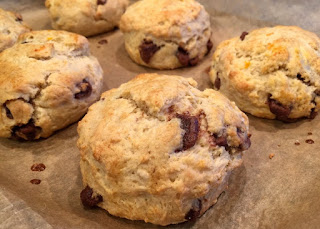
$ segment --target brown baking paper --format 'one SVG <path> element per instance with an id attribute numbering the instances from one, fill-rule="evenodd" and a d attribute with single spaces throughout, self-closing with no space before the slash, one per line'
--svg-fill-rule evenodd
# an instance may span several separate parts
<path id="1" fill-rule="evenodd" d="M 305 120 L 290 124 L 286 124 L 276 121 L 255 118 L 249 115 L 252 137 L 252 147 L 245 153 L 243 165 L 234 171 L 229 182 L 229 188 L 220 197 L 217 203 L 194 223 L 186 223 L 170 226 L 168 228 L 285 228 L 320 228 L 320 222 L 320 146 L 320 115 L 313 120 Z M 33 142 L 20 142 L 4 139 L 0 139 L 0 228 L 122 228 L 126 229 L 151 228 L 161 228 L 161 227 L 139 221 L 132 221 L 112 216 L 102 209 L 85 210 L 80 202 L 79 194 L 82 189 L 81 175 L 79 168 L 79 152 L 76 146 L 77 136 L 76 123 L 58 132 L 49 138 Z M 317 0 L 309 1 L 292 0 L 288 1 L 252 0 L 233 1 L 229 0 L 201 1 L 212 16 L 211 20 L 213 31 L 212 39 L 215 47 L 222 40 L 240 35 L 244 31 L 275 24 L 298 25 L 319 34 L 320 22 L 318 18 L 319 4 Z M 131 79 L 137 74 L 147 72 L 160 72 L 155 70 L 139 66 L 131 61 L 125 51 L 121 31 L 116 31 L 90 38 L 92 53 L 99 59 L 104 71 L 104 91 L 113 88 Z M 42 0 L 0 0 L 0 8 L 19 11 L 30 26 L 35 30 L 51 28 L 49 17 Z M 175 74 L 196 79 L 201 90 L 211 86 L 207 72 L 213 50 L 197 67 L 162 72 L 168 74 Z M 34 172 L 29 168 L 35 163 L 45 163 L 46 169 L 41 172 Z M 30 179 L 40 179 L 42 184 L 36 185 L 30 183 Z M 305 143 L 307 139 L 312 139 L 314 144 Z M 98 44 L 102 39 L 106 39 L 108 43 Z"/>

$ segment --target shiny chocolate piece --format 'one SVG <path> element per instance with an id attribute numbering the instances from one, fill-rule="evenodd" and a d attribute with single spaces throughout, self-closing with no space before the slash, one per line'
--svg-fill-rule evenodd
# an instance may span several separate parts
<path id="1" fill-rule="evenodd" d="M 150 61 L 152 57 L 160 48 L 161 47 L 159 47 L 151 41 L 144 40 L 140 46 L 139 45 L 139 50 L 141 58 L 144 62 L 148 64 Z"/>
<path id="2" fill-rule="evenodd" d="M 176 152 L 183 151 L 181 150 L 186 150 L 194 146 L 198 138 L 199 132 L 199 122 L 198 117 L 194 116 L 191 116 L 187 114 L 178 114 L 177 116 L 181 121 L 181 128 L 186 131 L 183 137 L 183 144 L 182 149 L 176 150 Z"/>
<path id="3" fill-rule="evenodd" d="M 93 192 L 92 187 L 91 189 L 88 185 L 81 191 L 80 196 L 82 203 L 85 207 L 93 208 L 93 207 L 97 206 L 97 204 L 103 201 L 103 197 L 100 195 L 93 196 Z"/>

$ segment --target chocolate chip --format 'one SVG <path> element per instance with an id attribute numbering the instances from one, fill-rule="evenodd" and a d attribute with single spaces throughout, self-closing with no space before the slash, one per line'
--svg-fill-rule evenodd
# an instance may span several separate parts
<path id="1" fill-rule="evenodd" d="M 12 129 L 13 137 L 15 137 L 19 139 L 29 140 L 33 140 L 40 134 L 41 130 L 41 128 L 34 125 L 33 120 L 31 120 L 26 124 L 24 124 L 20 126 L 16 126 Z"/>
<path id="2" fill-rule="evenodd" d="M 186 50 L 181 47 L 179 47 L 177 53 L 176 52 L 176 57 L 177 57 L 182 66 L 186 67 L 187 66 L 193 66 L 197 65 L 199 61 L 199 57 L 197 56 L 191 59 L 190 60 L 189 54 Z"/>
<path id="3" fill-rule="evenodd" d="M 247 150 L 251 145 L 251 141 L 250 139 L 251 135 L 249 135 L 245 132 L 243 131 L 239 128 L 237 128 L 237 134 L 241 141 L 239 148 L 242 150 Z"/>
<path id="4" fill-rule="evenodd" d="M 298 73 L 297 76 L 298 79 L 302 81 L 304 80 L 301 75 L 302 74 Z"/>
<path id="5" fill-rule="evenodd" d="M 175 107 L 176 106 L 172 105 L 168 108 L 168 112 L 171 113 L 173 113 L 175 111 Z"/>
<path id="6" fill-rule="evenodd" d="M 220 89 L 221 85 L 221 81 L 219 77 L 218 78 L 218 73 L 214 83 L 214 87 L 218 90 Z"/>
<path id="7" fill-rule="evenodd" d="M 200 215 L 202 208 L 202 204 L 201 200 L 197 199 L 196 203 L 195 201 L 192 207 L 187 213 L 185 216 L 185 219 L 189 221 L 193 221 L 197 219 Z"/>
<path id="8" fill-rule="evenodd" d="M 243 32 L 242 33 L 240 37 L 241 41 L 242 39 L 242 42 L 249 33 L 245 31 Z"/>
<path id="9" fill-rule="evenodd" d="M 80 196 L 82 203 L 85 207 L 89 207 L 90 208 L 94 207 L 99 203 L 103 201 L 103 197 L 100 195 L 98 195 L 94 197 L 92 196 L 93 194 L 93 190 L 87 184 L 86 188 L 81 191 Z"/>
<path id="10" fill-rule="evenodd" d="M 271 113 L 275 114 L 277 119 L 283 121 L 289 121 L 292 120 L 288 118 L 291 112 L 291 108 L 285 106 L 276 100 L 272 99 L 271 100 L 271 95 L 270 95 L 267 102 L 269 106 Z M 292 121 L 294 120 L 293 118 Z"/>
<path id="11" fill-rule="evenodd" d="M 44 171 L 46 167 L 43 163 L 37 164 L 38 163 L 34 164 L 31 166 L 31 170 L 34 171 L 40 171 L 38 172 L 43 171 Z"/>
<path id="12" fill-rule="evenodd" d="M 182 150 L 186 150 L 194 146 L 198 138 L 199 130 L 199 122 L 198 117 L 194 116 L 191 116 L 187 114 L 178 114 L 177 116 L 181 121 L 181 128 L 186 131 L 183 137 L 183 144 L 182 149 L 179 149 L 175 151 L 178 152 Z"/>
<path id="13" fill-rule="evenodd" d="M 317 89 L 313 92 L 318 96 L 320 96 L 320 89 Z"/>
<path id="14" fill-rule="evenodd" d="M 188 66 L 189 64 L 189 55 L 187 51 L 180 47 L 179 47 L 176 55 L 178 59 L 182 66 Z"/>
<path id="15" fill-rule="evenodd" d="M 3 106 L 4 106 L 6 112 L 6 116 L 10 119 L 13 119 L 13 116 L 11 112 L 7 107 L 5 103 Z"/>
<path id="16" fill-rule="evenodd" d="M 216 135 L 214 135 L 216 145 L 221 146 L 227 147 L 228 145 L 227 141 L 227 137 L 225 136 L 219 136 L 219 137 Z"/>
<path id="17" fill-rule="evenodd" d="M 207 54 L 210 52 L 213 46 L 213 44 L 210 39 L 209 39 L 207 43 Z"/>
<path id="18" fill-rule="evenodd" d="M 80 92 L 79 92 L 74 95 L 75 99 L 82 99 L 90 96 L 92 92 L 92 87 L 90 83 L 86 80 L 85 79 L 80 83 L 75 86 L 78 87 L 80 90 Z"/>
<path id="19" fill-rule="evenodd" d="M 97 5 L 105 5 L 107 2 L 107 0 L 97 0 Z"/>
<path id="20" fill-rule="evenodd" d="M 150 61 L 152 57 L 160 48 L 161 47 L 159 47 L 151 41 L 144 40 L 140 46 L 139 45 L 139 49 L 140 55 L 143 61 L 148 64 Z"/>
<path id="21" fill-rule="evenodd" d="M 41 183 L 41 180 L 39 179 L 34 179 L 30 180 L 30 183 L 35 184 L 37 185 Z"/>

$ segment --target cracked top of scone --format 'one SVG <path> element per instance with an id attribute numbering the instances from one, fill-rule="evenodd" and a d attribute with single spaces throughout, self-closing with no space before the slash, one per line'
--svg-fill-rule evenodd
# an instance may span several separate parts
<path id="1" fill-rule="evenodd" d="M 74 0 L 70 1 L 62 0 L 46 0 L 45 5 L 48 9 L 51 17 L 52 27 L 56 29 L 64 30 L 81 34 L 85 36 L 90 36 L 98 34 L 109 31 L 115 28 L 119 23 L 120 19 L 122 15 L 125 11 L 129 3 L 129 0 Z"/>
<path id="2" fill-rule="evenodd" d="M 26 26 L 20 14 L 8 11 L 6 11 L 0 8 L 0 52 L 14 44 L 18 38 L 19 35 L 23 33 L 31 31 L 30 30 L 30 28 Z"/>
<path id="3" fill-rule="evenodd" d="M 63 31 L 35 31 L 21 35 L 16 44 L 0 53 L 0 137 L 16 137 L 28 140 L 37 139 L 41 137 L 47 137 L 55 131 L 64 127 L 73 122 L 77 121 L 80 117 L 84 115 L 89 105 L 98 99 L 101 91 L 102 83 L 102 70 L 96 58 L 90 55 L 88 40 L 83 36 Z"/>
<path id="4" fill-rule="evenodd" d="M 170 0 L 141 0 L 131 5 L 122 17 L 120 23 L 120 27 L 123 32 L 140 31 L 159 38 L 168 38 L 166 37 L 189 40 L 195 34 L 202 33 L 205 28 L 210 28 L 210 22 L 209 15 L 201 4 L 193 0 L 174 1 Z"/>
<path id="5" fill-rule="evenodd" d="M 219 90 L 230 99 L 236 102 L 239 108 L 255 116 L 272 119 L 278 119 L 284 121 L 293 121 L 303 117 L 314 118 L 320 107 L 320 102 L 319 98 L 320 94 L 320 40 L 317 35 L 313 33 L 294 26 L 275 26 L 277 27 L 259 29 L 249 32 L 245 32 L 237 37 L 223 42 L 219 45 L 214 54 L 210 77 L 215 89 Z"/>
<path id="6" fill-rule="evenodd" d="M 175 76 L 152 74 L 142 74 L 115 89 L 103 93 L 100 100 L 90 107 L 88 113 L 80 122 L 78 128 L 79 137 L 78 146 L 81 152 L 81 160 L 80 164 L 84 185 L 93 189 L 97 196 L 103 196 L 96 203 L 111 214 L 134 220 L 143 220 L 147 222 L 164 225 L 186 221 L 196 211 L 198 216 L 204 213 L 217 199 L 211 200 L 210 193 L 220 185 L 229 171 L 241 164 L 242 151 L 250 147 L 250 140 L 248 136 L 248 117 L 223 95 L 211 89 L 201 91 L 196 88 L 197 84 L 193 79 Z M 194 210 L 195 201 L 200 206 L 200 210 Z"/>

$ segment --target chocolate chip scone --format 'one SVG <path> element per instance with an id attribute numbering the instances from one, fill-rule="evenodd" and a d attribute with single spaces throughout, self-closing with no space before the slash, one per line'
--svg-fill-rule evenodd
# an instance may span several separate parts
<path id="1" fill-rule="evenodd" d="M 0 137 L 10 138 L 15 137 L 20 139 L 31 140 L 48 137 L 55 131 L 63 128 L 70 124 L 79 120 L 86 112 L 89 106 L 99 98 L 101 92 L 103 75 L 102 70 L 96 58 L 90 54 L 88 40 L 83 36 L 63 31 L 35 31 L 27 33 L 21 35 L 16 44 L 0 53 Z"/>
<path id="2" fill-rule="evenodd" d="M 119 23 L 120 19 L 122 15 L 125 11 L 129 3 L 129 0 L 74 0 L 70 1 L 62 0 L 46 0 L 45 5 L 48 9 L 51 17 L 52 26 L 54 29 L 58 29 L 65 30 L 81 34 L 85 36 L 90 36 L 102 33 L 107 32 L 114 29 Z"/>
<path id="3" fill-rule="evenodd" d="M 20 34 L 31 31 L 30 30 L 30 28 L 24 23 L 21 15 L 17 13 L 6 11 L 0 8 L 0 52 L 7 48 L 12 46 L 17 40 Z"/>
<path id="4" fill-rule="evenodd" d="M 248 33 L 244 32 L 238 37 L 223 42 L 219 45 L 214 54 L 210 77 L 215 89 L 220 91 L 230 99 L 234 101 L 240 109 L 255 116 L 264 118 L 281 120 L 287 122 L 295 121 L 300 118 L 315 118 L 320 107 L 320 39 L 313 33 L 294 26 L 277 26 L 275 27 L 258 29 Z"/>
<path id="5" fill-rule="evenodd" d="M 120 23 L 120 28 L 124 34 L 125 47 L 130 57 L 138 64 L 158 69 L 173 69 L 181 67 L 191 66 L 195 65 L 209 52 L 213 45 L 210 40 L 211 33 L 210 22 L 210 15 L 205 11 L 204 7 L 194 0 L 175 1 L 169 0 L 141 0 L 130 6 L 122 17 Z"/>
<path id="6" fill-rule="evenodd" d="M 193 79 L 174 76 L 151 74 L 142 74 L 117 88 L 103 93 L 101 99 L 89 108 L 88 113 L 79 124 L 78 129 L 79 136 L 78 147 L 81 152 L 81 159 L 80 166 L 85 189 L 81 193 L 81 199 L 84 205 L 89 207 L 98 206 L 107 210 L 110 214 L 133 220 L 140 220 L 162 225 L 174 224 L 195 219 L 200 216 L 211 206 L 216 202 L 219 195 L 226 187 L 230 172 L 242 163 L 242 152 L 250 147 L 250 140 L 248 136 L 248 118 L 236 106 L 220 93 L 208 88 L 202 92 L 196 88 L 197 84 Z"/>

